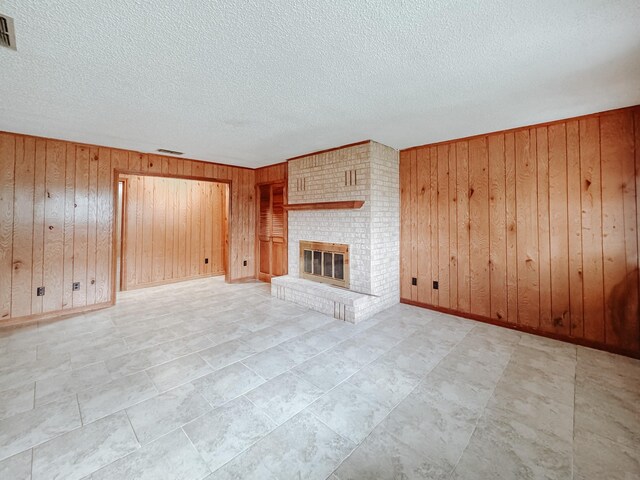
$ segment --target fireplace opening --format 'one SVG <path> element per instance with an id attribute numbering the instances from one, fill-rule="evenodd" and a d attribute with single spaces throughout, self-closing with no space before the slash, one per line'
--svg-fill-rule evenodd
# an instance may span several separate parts
<path id="1" fill-rule="evenodd" d="M 349 288 L 349 249 L 348 245 L 343 244 L 320 242 L 304 241 L 300 241 L 300 276 L 307 279 L 330 284 L 346 288 Z"/>

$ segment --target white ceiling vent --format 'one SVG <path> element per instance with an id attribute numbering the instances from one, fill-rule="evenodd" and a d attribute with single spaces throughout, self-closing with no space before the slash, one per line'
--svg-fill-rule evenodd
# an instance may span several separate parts
<path id="1" fill-rule="evenodd" d="M 16 43 L 14 26 L 14 22 L 12 18 L 2 14 L 0 14 L 0 46 L 6 47 L 11 49 L 16 50 Z"/>

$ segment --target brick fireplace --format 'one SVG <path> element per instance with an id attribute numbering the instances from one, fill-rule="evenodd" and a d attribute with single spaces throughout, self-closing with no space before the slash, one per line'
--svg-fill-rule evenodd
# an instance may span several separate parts
<path id="1" fill-rule="evenodd" d="M 330 208 L 290 210 L 288 216 L 288 275 L 272 279 L 272 295 L 354 323 L 364 319 L 398 302 L 399 296 L 399 163 L 397 150 L 369 140 L 363 143 L 288 161 L 288 204 L 292 206 L 304 204 L 316 205 L 322 202 L 344 202 L 355 201 L 360 207 L 337 209 Z M 333 281 L 316 281 L 325 277 L 322 263 L 313 268 L 314 254 L 319 262 L 325 262 L 324 255 L 311 253 L 311 275 L 305 274 L 304 242 L 338 244 L 348 249 L 348 288 L 343 288 Z M 308 248 L 311 252 L 319 251 Z"/>

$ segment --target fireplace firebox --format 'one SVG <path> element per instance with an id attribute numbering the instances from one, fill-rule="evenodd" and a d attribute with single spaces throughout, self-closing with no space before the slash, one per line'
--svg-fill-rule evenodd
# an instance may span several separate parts
<path id="1" fill-rule="evenodd" d="M 300 277 L 345 288 L 349 288 L 349 246 L 345 244 L 309 241 L 300 241 Z"/>

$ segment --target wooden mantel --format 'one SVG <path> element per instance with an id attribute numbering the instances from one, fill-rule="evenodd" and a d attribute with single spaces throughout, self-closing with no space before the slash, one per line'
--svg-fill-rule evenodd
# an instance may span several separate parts
<path id="1" fill-rule="evenodd" d="M 346 201 L 322 202 L 307 203 L 287 204 L 283 206 L 284 209 L 289 211 L 298 210 L 311 210 L 344 209 L 359 209 L 364 205 L 364 201 L 360 200 L 350 200 Z"/>

